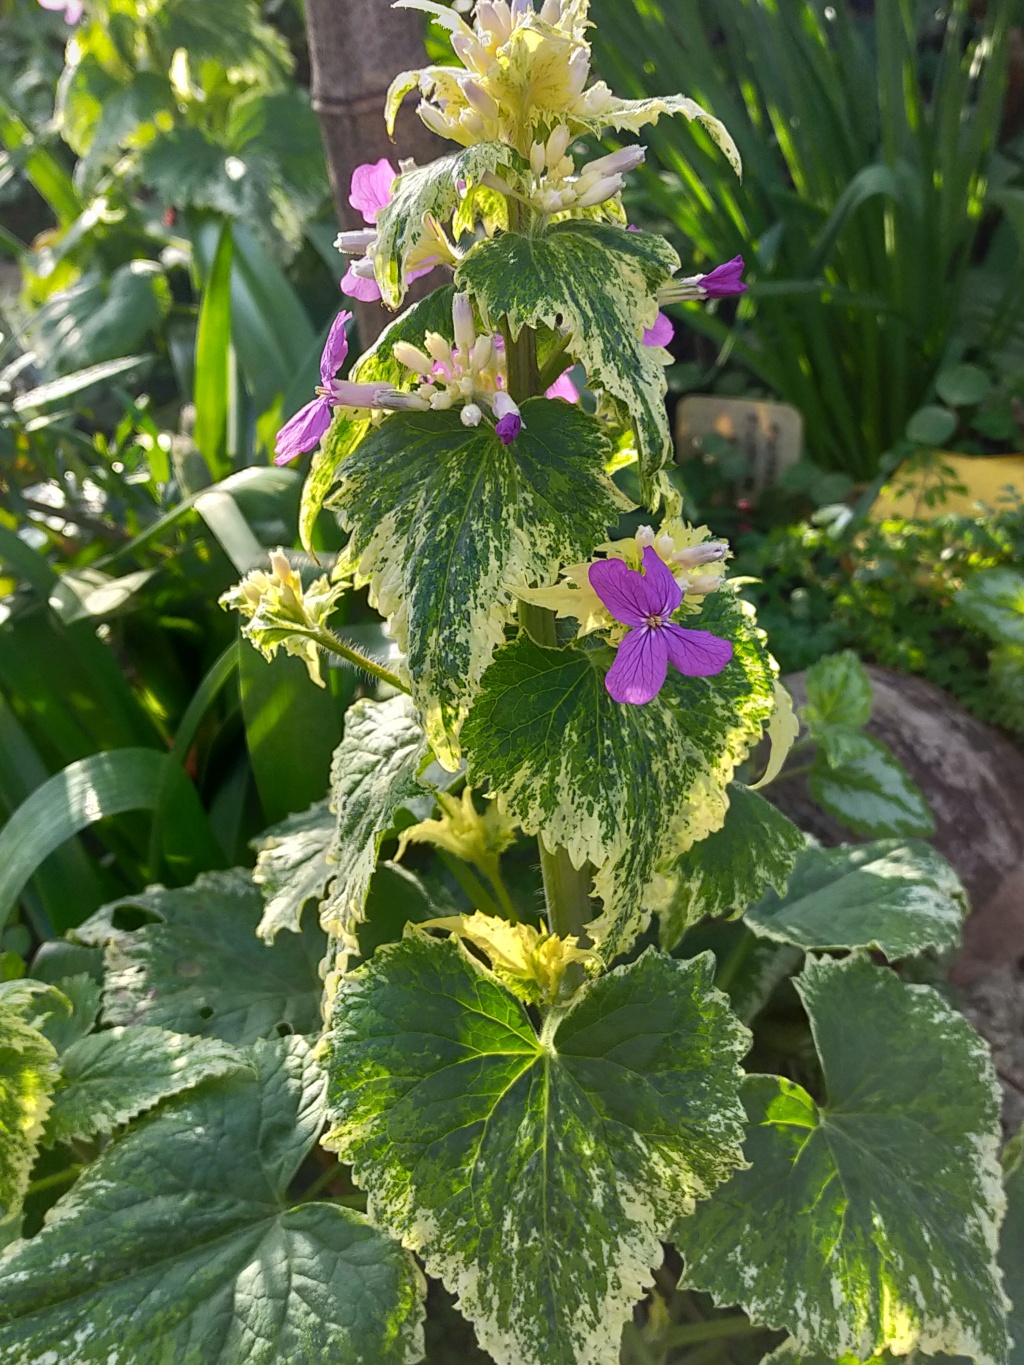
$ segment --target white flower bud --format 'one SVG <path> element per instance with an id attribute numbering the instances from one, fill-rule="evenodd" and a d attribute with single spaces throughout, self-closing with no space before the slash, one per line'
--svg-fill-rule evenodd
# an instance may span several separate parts
<path id="1" fill-rule="evenodd" d="M 530 155 L 530 161 L 531 169 L 535 177 L 540 178 L 543 174 L 546 163 L 545 150 L 543 145 L 535 141 L 531 146 Z"/>
<path id="2" fill-rule="evenodd" d="M 689 591 L 697 595 L 705 595 L 715 591 L 722 586 L 723 579 L 716 575 L 705 574 L 691 577 L 689 581 Z"/>
<path id="3" fill-rule="evenodd" d="M 487 90 L 472 79 L 462 80 L 461 86 L 463 93 L 476 110 L 485 118 L 496 122 L 499 117 L 499 108 L 495 100 Z"/>
<path id="4" fill-rule="evenodd" d="M 728 554 L 729 548 L 726 543 L 718 541 L 710 541 L 689 547 L 674 554 L 673 563 L 690 568 L 722 561 Z"/>
<path id="5" fill-rule="evenodd" d="M 654 545 L 655 539 L 655 534 L 652 527 L 648 525 L 642 525 L 637 528 L 635 535 L 636 544 L 642 549 Z"/>
<path id="6" fill-rule="evenodd" d="M 520 415 L 520 410 L 518 406 L 506 391 L 502 390 L 496 393 L 492 400 L 492 407 L 495 415 L 499 420 L 509 414 Z"/>
<path id="7" fill-rule="evenodd" d="M 272 571 L 275 576 L 284 581 L 287 581 L 291 573 L 291 566 L 282 548 L 278 548 L 271 553 L 270 558 Z"/>
<path id="8" fill-rule="evenodd" d="M 467 427 L 472 428 L 479 426 L 483 416 L 481 408 L 476 403 L 469 403 L 461 411 L 460 416 L 462 424 Z"/>
<path id="9" fill-rule="evenodd" d="M 454 400 L 453 394 L 447 391 L 439 391 L 432 396 L 429 401 L 429 405 L 432 410 L 439 411 L 447 410 L 452 407 Z"/>
<path id="10" fill-rule="evenodd" d="M 511 0 L 510 12 L 512 24 L 517 25 L 523 21 L 527 16 L 533 14 L 533 9 L 532 0 Z"/>
<path id="11" fill-rule="evenodd" d="M 667 559 L 672 553 L 674 549 L 674 541 L 670 535 L 665 534 L 658 537 L 655 542 L 655 548 L 657 552 L 662 559 Z"/>
<path id="12" fill-rule="evenodd" d="M 363 255 L 376 244 L 377 232 L 375 228 L 367 228 L 358 231 L 344 232 L 339 233 L 335 240 L 334 245 L 337 250 L 345 254 Z"/>
<path id="13" fill-rule="evenodd" d="M 496 42 L 502 43 L 508 38 L 511 27 L 511 18 L 508 5 L 504 0 L 479 0 L 476 11 L 476 21 L 479 29 L 491 35 Z"/>
<path id="14" fill-rule="evenodd" d="M 548 165 L 553 167 L 563 159 L 571 139 L 571 134 L 568 126 L 560 123 L 551 133 L 546 144 L 547 161 Z"/>
<path id="15" fill-rule="evenodd" d="M 585 171 L 598 177 L 627 174 L 643 163 L 647 150 L 637 143 L 601 157 L 587 164 Z"/>
<path id="16" fill-rule="evenodd" d="M 568 92 L 571 99 L 578 97 L 582 92 L 590 73 L 589 53 L 586 47 L 580 46 L 574 52 L 568 63 Z"/>
<path id="17" fill-rule="evenodd" d="M 359 278 L 374 280 L 375 276 L 374 260 L 370 256 L 353 262 L 350 268 L 351 272 Z"/>
<path id="18" fill-rule="evenodd" d="M 450 345 L 441 334 L 434 332 L 427 334 L 425 338 L 425 347 L 431 358 L 441 364 L 452 365 L 452 354 Z"/>
<path id="19" fill-rule="evenodd" d="M 474 372 L 478 372 L 487 368 L 493 358 L 494 352 L 493 341 L 490 336 L 479 336 L 474 344 L 471 357 L 471 367 Z"/>
<path id="20" fill-rule="evenodd" d="M 489 64 L 489 59 L 488 55 L 479 42 L 465 34 L 455 34 L 451 40 L 453 50 L 466 67 L 480 74 L 486 71 Z"/>
<path id="21" fill-rule="evenodd" d="M 421 120 L 429 130 L 446 139 L 451 139 L 453 128 L 452 123 L 439 109 L 423 100 L 417 107 L 417 113 Z"/>
<path id="22" fill-rule="evenodd" d="M 406 341 L 400 341 L 393 344 L 393 356 L 401 365 L 419 375 L 429 375 L 432 370 L 432 360 L 423 350 Z"/>
<path id="23" fill-rule="evenodd" d="M 558 25 L 562 17 L 562 0 L 544 0 L 540 13 L 541 20 L 552 25 Z"/>
<path id="24" fill-rule="evenodd" d="M 455 345 L 464 356 L 468 356 L 472 350 L 476 337 L 472 305 L 467 293 L 455 293 L 453 300 L 452 311 Z"/>
<path id="25" fill-rule="evenodd" d="M 620 191 L 623 185 L 623 181 L 621 176 L 616 175 L 599 179 L 577 199 L 577 207 L 582 208 L 595 206 L 604 202 Z"/>

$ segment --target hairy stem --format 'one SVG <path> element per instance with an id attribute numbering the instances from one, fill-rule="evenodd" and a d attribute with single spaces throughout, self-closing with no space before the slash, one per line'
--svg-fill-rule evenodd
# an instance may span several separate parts
<path id="1" fill-rule="evenodd" d="M 495 898 L 468 864 L 446 850 L 438 848 L 436 852 L 437 857 L 449 871 L 466 894 L 474 908 L 497 917 L 501 916 L 501 908 Z"/>
<path id="2" fill-rule="evenodd" d="M 321 648 L 342 658 L 351 664 L 399 691 L 409 694 L 410 689 L 397 675 L 378 662 L 325 627 L 320 631 L 309 636 Z"/>

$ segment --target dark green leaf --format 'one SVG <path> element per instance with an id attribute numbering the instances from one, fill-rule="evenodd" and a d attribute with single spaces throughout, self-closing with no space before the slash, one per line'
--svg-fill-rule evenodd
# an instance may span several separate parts
<path id="1" fill-rule="evenodd" d="M 991 388 L 991 382 L 985 371 L 974 364 L 961 364 L 940 371 L 936 379 L 936 389 L 943 402 L 953 407 L 973 405 L 982 401 L 988 394 Z"/>
<path id="2" fill-rule="evenodd" d="M 812 733 L 816 737 L 825 726 L 836 724 L 859 729 L 865 726 L 870 718 L 873 698 L 870 679 L 862 663 L 854 652 L 848 650 L 819 659 L 806 673 L 808 705 L 804 717 Z"/>
<path id="3" fill-rule="evenodd" d="M 809 779 L 811 794 L 823 809 L 855 833 L 871 837 L 904 836 L 928 836 L 934 832 L 934 819 L 923 794 L 900 763 L 884 745 L 870 736 L 844 732 L 842 753 L 832 752 L 833 763 L 828 763 L 828 755 L 821 753 L 816 757 Z"/>
<path id="4" fill-rule="evenodd" d="M 253 879 L 262 890 L 265 900 L 263 915 L 257 933 L 270 944 L 283 928 L 298 934 L 301 930 L 301 915 L 307 902 L 322 897 L 335 871 L 327 858 L 336 822 L 324 800 L 272 827 L 252 843 L 258 857 Z"/>
<path id="5" fill-rule="evenodd" d="M 50 1106 L 50 1098 L 59 1073 L 56 1053 L 51 1043 L 25 1020 L 14 1005 L 0 1002 L 0 1223 L 18 1212 L 25 1194 L 36 1150 Z"/>
<path id="6" fill-rule="evenodd" d="M 917 444 L 935 449 L 941 448 L 953 434 L 957 426 L 957 415 L 947 408 L 934 405 L 928 405 L 918 409 L 907 422 L 905 433 L 907 439 Z"/>
<path id="7" fill-rule="evenodd" d="M 741 1159 L 737 1063 L 748 1037 L 711 986 L 713 960 L 709 954 L 682 964 L 649 950 L 640 959 L 585 986 L 567 1011 L 551 1013 L 539 1037 L 523 1006 L 456 943 L 416 936 L 378 950 L 370 964 L 340 982 L 328 1039 L 330 1133 L 327 1139 L 369 1189 L 372 1217 L 422 1255 L 427 1268 L 456 1292 L 484 1347 L 502 1361 L 525 1365 L 595 1365 L 616 1353 L 623 1322 L 662 1258 L 660 1241 L 675 1216 L 711 1191 Z"/>
<path id="8" fill-rule="evenodd" d="M 998 644 L 1024 645 L 1024 573 L 1008 567 L 982 570 L 971 575 L 956 595 L 956 607 L 964 618 Z"/>

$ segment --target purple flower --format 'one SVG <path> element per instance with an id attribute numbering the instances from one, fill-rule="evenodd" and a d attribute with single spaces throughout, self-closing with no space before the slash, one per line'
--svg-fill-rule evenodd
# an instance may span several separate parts
<path id="1" fill-rule="evenodd" d="M 605 607 L 616 620 L 630 627 L 618 648 L 616 658 L 605 678 L 607 691 L 618 703 L 643 704 L 656 697 L 665 681 L 668 663 L 687 676 L 710 676 L 718 673 L 731 661 L 733 645 L 706 631 L 684 629 L 670 620 L 682 601 L 683 591 L 653 547 L 646 546 L 643 553 L 644 573 L 630 569 L 622 560 L 612 558 L 592 563 L 588 572 L 590 583 Z"/>
<path id="2" fill-rule="evenodd" d="M 495 432 L 504 445 L 509 445 L 519 436 L 522 426 L 522 419 L 518 414 L 509 412 L 495 424 Z"/>
<path id="3" fill-rule="evenodd" d="M 710 272 L 698 277 L 700 289 L 703 297 L 718 298 L 741 294 L 747 291 L 747 286 L 742 280 L 744 265 L 743 257 L 738 255 L 730 260 L 716 267 Z"/>
<path id="4" fill-rule="evenodd" d="M 364 221 L 371 226 L 375 224 L 380 213 L 390 202 L 392 187 L 398 174 L 385 157 L 374 163 L 365 163 L 356 167 L 351 177 L 349 203 L 362 214 Z"/>
<path id="5" fill-rule="evenodd" d="M 654 325 L 650 328 L 645 330 L 643 337 L 644 345 L 667 347 L 673 339 L 675 334 L 675 328 L 670 318 L 664 313 L 659 311 Z"/>
<path id="6" fill-rule="evenodd" d="M 82 17 L 84 8 L 83 0 L 38 0 L 39 4 L 45 9 L 52 11 L 63 11 L 65 22 L 72 26 L 76 25 Z"/>
<path id="7" fill-rule="evenodd" d="M 274 464 L 284 465 L 299 455 L 314 449 L 330 426 L 333 407 L 338 400 L 334 376 L 346 358 L 348 350 L 346 325 L 353 315 L 342 310 L 332 325 L 322 354 L 320 366 L 321 386 L 317 391 L 317 397 L 298 412 L 277 433 Z"/>
<path id="8" fill-rule="evenodd" d="M 546 398 L 551 399 L 562 399 L 573 404 L 579 403 L 580 396 L 575 384 L 572 379 L 568 369 L 546 390 Z"/>

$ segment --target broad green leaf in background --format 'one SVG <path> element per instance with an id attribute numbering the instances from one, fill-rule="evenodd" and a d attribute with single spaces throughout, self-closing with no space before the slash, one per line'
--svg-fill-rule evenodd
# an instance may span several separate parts
<path id="1" fill-rule="evenodd" d="M 22 1012 L 8 1002 L 0 1005 L 0 1224 L 19 1210 L 26 1191 L 36 1151 L 50 1106 L 50 1098 L 59 1073 L 56 1051 L 50 1042 L 23 1018 Z"/>
<path id="2" fill-rule="evenodd" d="M 119 1027 L 95 1033 L 72 1043 L 60 1058 L 61 1076 L 46 1125 L 46 1142 L 87 1141 L 118 1128 L 167 1097 L 190 1089 L 204 1080 L 253 1070 L 246 1056 L 221 1040 L 198 1038 L 144 1025 L 140 1027 Z"/>
<path id="3" fill-rule="evenodd" d="M 346 714 L 344 736 L 332 759 L 330 808 L 335 817 L 333 837 L 326 856 L 335 869 L 335 879 L 321 909 L 321 923 L 328 933 L 339 937 L 344 952 L 356 952 L 355 927 L 362 918 L 383 835 L 391 827 L 395 813 L 404 802 L 426 792 L 416 777 L 425 763 L 429 749 L 410 700 L 402 694 L 380 703 L 364 698 L 353 705 Z"/>
<path id="4" fill-rule="evenodd" d="M 336 822 L 325 799 L 305 811 L 289 816 L 286 820 L 264 832 L 252 845 L 258 855 L 252 880 L 261 888 L 265 902 L 263 915 L 257 932 L 269 944 L 283 928 L 295 933 L 301 932 L 301 916 L 307 902 L 322 897 L 333 874 L 327 855 L 334 833 Z"/>
<path id="5" fill-rule="evenodd" d="M 53 1209 L 41 1233 L 8 1249 L 0 1275 L 0 1358 L 30 1365 L 73 1360 L 82 1365 L 195 1365 L 244 1360 L 250 1365 L 319 1365 L 327 1359 L 350 1365 L 410 1365 L 422 1357 L 422 1280 L 409 1258 L 359 1214 L 327 1202 L 290 1203 L 287 1187 L 314 1144 L 322 1121 L 323 1078 L 302 1038 L 256 1043 L 251 1054 L 256 1073 L 213 1081 L 167 1105 L 107 1150 Z"/>
<path id="6" fill-rule="evenodd" d="M 0 926 L 5 920 L 26 882 L 47 855 L 74 835 L 107 816 L 138 809 L 151 809 L 172 801 L 176 824 L 168 821 L 168 834 L 181 849 L 178 859 L 195 858 L 215 866 L 221 858 L 193 785 L 167 754 L 152 749 L 132 748 L 97 754 L 70 765 L 34 791 L 0 831 Z"/>
<path id="7" fill-rule="evenodd" d="M 680 264 L 677 254 L 663 238 L 605 223 L 574 220 L 559 223 L 530 237 L 509 233 L 477 244 L 457 269 L 457 284 L 468 289 L 492 319 L 507 316 L 513 338 L 526 326 L 568 327 L 568 350 L 583 365 L 590 383 L 605 390 L 627 407 L 636 430 L 640 454 L 641 486 L 645 503 L 661 488 L 655 479 L 669 457 L 671 438 L 665 408 L 666 379 L 661 348 L 643 345 L 643 330 L 653 325 L 657 310 L 656 291 Z"/>
<path id="8" fill-rule="evenodd" d="M 356 585 L 369 582 L 371 603 L 392 622 L 391 630 L 407 659 L 414 697 L 425 716 L 427 735 L 439 760 L 453 771 L 458 765 L 458 726 L 495 648 L 504 641 L 504 628 L 517 612 L 516 588 L 551 582 L 562 565 L 588 559 L 627 503 L 603 471 L 612 451 L 601 425 L 574 404 L 534 398 L 522 406 L 523 430 L 511 445 L 503 445 L 489 423 L 467 429 L 456 412 L 400 413 L 387 419 L 344 460 L 338 472 L 340 486 L 332 501 L 352 535 L 345 556 L 356 573 Z"/>
<path id="9" fill-rule="evenodd" d="M 848 650 L 821 658 L 807 670 L 806 681 L 808 705 L 804 712 L 804 719 L 812 733 L 817 736 L 826 726 L 839 725 L 861 729 L 870 719 L 873 699 L 870 679 L 861 661 L 853 651 Z"/>
<path id="10" fill-rule="evenodd" d="M 781 892 L 807 839 L 803 832 L 769 802 L 741 784 L 732 782 L 727 789 L 728 806 L 723 827 L 696 843 L 672 863 L 665 872 L 672 886 L 671 899 L 659 909 L 661 943 L 667 950 L 675 946 L 690 925 L 707 916 L 715 917 L 735 914 L 773 888 Z"/>
<path id="11" fill-rule="evenodd" d="M 209 468 L 211 477 L 216 480 L 230 474 L 230 466 L 225 457 L 229 405 L 232 332 L 231 287 L 233 248 L 231 219 L 224 219 L 211 271 L 203 289 L 196 339 L 194 396 L 195 412 L 194 438 Z"/>
<path id="12" fill-rule="evenodd" d="M 584 987 L 567 1011 L 550 1014 L 539 1037 L 523 1005 L 451 939 L 441 943 L 418 935 L 378 950 L 370 964 L 341 981 L 327 1038 L 329 1133 L 327 1139 L 367 1188 L 372 1218 L 421 1255 L 429 1272 L 442 1278 L 476 1327 L 481 1345 L 499 1361 L 526 1365 L 600 1365 L 615 1358 L 622 1326 L 662 1257 L 661 1242 L 675 1216 L 707 1194 L 741 1162 L 737 1064 L 749 1037 L 713 986 L 711 954 L 682 964 L 652 951 Z"/>
<path id="13" fill-rule="evenodd" d="M 107 965 L 104 992 L 104 1021 L 111 1024 L 143 1024 L 217 1038 L 241 1046 L 286 1029 L 305 1034 L 318 1027 L 321 984 L 317 967 L 324 952 L 324 938 L 314 920 L 308 920 L 301 936 L 285 935 L 270 948 L 255 937 L 263 906 L 260 892 L 244 869 L 204 875 L 188 888 L 173 890 L 155 888 L 106 906 L 75 933 L 83 942 L 106 945 Z M 135 929 L 122 929 L 123 922 L 136 923 L 148 919 Z"/>
<path id="14" fill-rule="evenodd" d="M 947 408 L 932 403 L 918 408 L 910 417 L 906 424 L 905 433 L 906 439 L 925 447 L 938 448 L 943 446 L 955 432 L 958 423 L 956 414 Z"/>
<path id="15" fill-rule="evenodd" d="M 101 983 L 85 972 L 69 977 L 62 977 L 44 1001 L 40 1002 L 43 1007 L 42 1012 L 33 1020 L 34 1024 L 54 1046 L 61 1055 L 73 1044 L 90 1033 L 96 1022 L 101 1004 Z M 62 948 L 75 948 L 64 940 L 57 940 Z M 33 972 L 38 976 L 39 958 L 33 961 Z"/>
<path id="16" fill-rule="evenodd" d="M 940 951 L 956 946 L 967 907 L 966 894 L 951 866 L 926 843 L 885 840 L 863 845 L 836 849 L 808 848 L 796 864 L 784 896 L 771 891 L 745 913 L 746 924 L 759 936 L 811 950 L 872 948 L 894 961 L 931 948 Z"/>
<path id="17" fill-rule="evenodd" d="M 991 390 L 992 382 L 987 373 L 977 365 L 969 364 L 959 364 L 940 371 L 936 378 L 936 389 L 943 402 L 955 406 L 973 405 L 982 401 Z"/>
<path id="18" fill-rule="evenodd" d="M 870 837 L 903 836 L 929 836 L 935 831 L 934 819 L 923 794 L 888 748 L 869 735 L 843 730 L 842 751 L 818 751 L 808 780 L 812 797 L 825 811 L 855 833 Z"/>
<path id="19" fill-rule="evenodd" d="M 494 173 L 501 167 L 511 167 L 518 158 L 512 148 L 500 143 L 480 143 L 411 169 L 398 177 L 393 187 L 389 203 L 380 213 L 377 224 L 378 244 L 375 255 L 375 271 L 384 302 L 393 308 L 398 306 L 405 292 L 404 271 L 409 254 L 428 232 L 424 215 L 430 215 L 440 222 L 446 222 L 459 206 L 460 201 L 486 173 Z"/>
<path id="20" fill-rule="evenodd" d="M 630 947 L 657 902 L 651 883 L 661 863 L 722 826 L 726 815 L 726 789 L 733 772 L 759 737 L 775 702 L 772 666 L 743 603 L 725 590 L 710 596 L 693 624 L 732 641 L 735 655 L 725 670 L 712 678 L 688 678 L 672 670 L 657 698 L 643 707 L 618 704 L 605 691 L 605 672 L 613 657 L 606 647 L 542 648 L 525 635 L 496 655 L 462 733 L 472 785 L 486 785 L 528 834 L 539 834 L 550 848 L 565 847 L 575 867 L 590 861 L 598 870 L 594 888 L 605 903 L 604 914 L 587 929 L 609 959 Z"/>
<path id="21" fill-rule="evenodd" d="M 986 1044 L 931 987 L 906 985 L 892 972 L 858 955 L 842 961 L 809 959 L 796 985 L 808 1013 L 825 1078 L 825 1100 L 820 1106 L 798 1085 L 779 1077 L 752 1076 L 746 1085 L 750 1127 L 744 1150 L 750 1165 L 675 1229 L 674 1239 L 686 1260 L 684 1283 L 710 1292 L 720 1304 L 741 1304 L 755 1322 L 791 1331 L 800 1354 L 822 1352 L 835 1359 L 850 1351 L 864 1360 L 877 1350 L 964 1355 L 988 1364 L 1005 1360 L 1007 1340 L 995 1252 L 1004 1199 L 998 1164 L 1000 1095 Z"/>
<path id="22" fill-rule="evenodd" d="M 414 304 L 393 321 L 377 339 L 373 346 L 354 363 L 349 378 L 356 382 L 398 385 L 408 372 L 393 357 L 393 345 L 402 339 L 421 346 L 427 332 L 435 332 L 453 341 L 452 301 L 455 286 L 445 286 Z M 354 419 L 339 408 L 335 410 L 332 426 L 313 457 L 303 490 L 299 521 L 300 540 L 306 550 L 313 554 L 312 535 L 317 517 L 336 481 L 338 469 L 345 457 L 356 448 L 369 429 L 369 419 Z M 315 370 L 311 375 L 311 384 L 315 382 Z"/>
<path id="23" fill-rule="evenodd" d="M 1024 645 L 1024 574 L 1010 568 L 995 568 L 980 571 L 972 575 L 956 595 L 956 605 L 960 613 L 973 625 L 997 643 Z"/>

